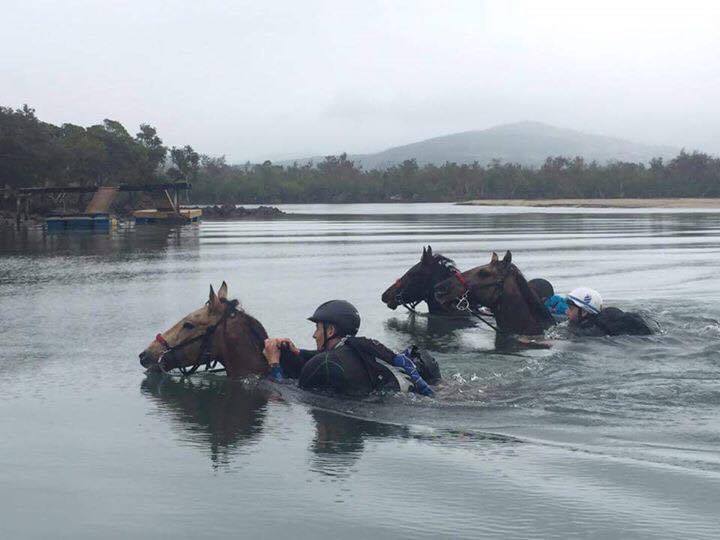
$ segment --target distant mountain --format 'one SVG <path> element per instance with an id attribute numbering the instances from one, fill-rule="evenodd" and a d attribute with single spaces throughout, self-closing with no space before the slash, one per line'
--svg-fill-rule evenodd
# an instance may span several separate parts
<path id="1" fill-rule="evenodd" d="M 348 157 L 365 169 L 386 168 L 409 159 L 416 159 L 419 165 L 434 163 L 440 165 L 446 162 L 469 163 L 476 161 L 484 166 L 495 158 L 502 161 L 536 166 L 542 164 L 548 156 L 583 157 L 587 161 L 595 160 L 601 163 L 615 160 L 634 162 L 647 162 L 654 157 L 671 158 L 677 155 L 681 149 L 665 146 L 653 146 L 636 143 L 617 138 L 585 133 L 573 130 L 560 128 L 537 122 L 521 122 L 497 126 L 484 130 L 470 131 L 438 137 L 402 146 L 394 147 L 377 153 L 352 155 Z M 297 160 L 297 163 L 307 163 L 309 159 Z M 321 161 L 323 157 L 314 157 L 313 162 Z"/>

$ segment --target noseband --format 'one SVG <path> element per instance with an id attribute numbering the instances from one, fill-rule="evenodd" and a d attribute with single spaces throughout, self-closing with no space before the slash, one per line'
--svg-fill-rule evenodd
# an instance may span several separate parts
<path id="1" fill-rule="evenodd" d="M 170 346 L 166 339 L 160 334 L 156 335 L 155 340 L 165 348 L 158 359 L 158 365 L 163 372 L 167 373 L 173 369 L 167 370 L 163 367 L 163 357 L 168 354 L 186 347 L 201 340 L 200 350 L 194 364 L 187 366 L 176 366 L 185 376 L 191 375 L 197 371 L 201 365 L 205 365 L 205 371 L 215 368 L 218 360 L 207 355 L 209 345 L 216 330 L 221 324 L 225 324 L 228 318 L 234 317 L 238 312 L 237 308 L 238 300 L 233 300 L 219 299 L 226 306 L 223 314 L 216 324 L 210 325 L 206 328 L 205 332 L 182 341 L 174 346 Z"/>
<path id="2" fill-rule="evenodd" d="M 404 289 L 403 285 L 402 278 L 398 278 L 394 284 L 395 287 L 399 287 L 398 291 L 395 295 L 395 300 L 397 305 L 401 305 L 405 308 L 412 313 L 417 313 L 415 309 L 416 307 L 423 299 L 410 302 L 405 301 L 403 297 Z"/>
<path id="3" fill-rule="evenodd" d="M 405 285 L 403 282 L 403 277 L 397 279 L 393 286 L 398 289 L 395 295 L 395 300 L 397 305 L 401 305 L 413 314 L 417 314 L 416 308 L 418 304 L 424 301 L 428 302 L 427 298 L 428 294 L 432 296 L 432 290 L 435 283 L 431 282 L 436 275 L 432 274 L 429 278 L 431 281 L 429 292 L 425 294 L 427 296 L 414 301 L 407 301 L 404 299 Z M 434 265 L 443 269 L 451 274 L 458 274 L 459 273 L 450 260 L 442 258 L 440 261 L 436 260 L 432 261 Z M 445 260 L 448 264 L 441 261 Z M 437 281 L 441 281 L 444 277 Z"/>

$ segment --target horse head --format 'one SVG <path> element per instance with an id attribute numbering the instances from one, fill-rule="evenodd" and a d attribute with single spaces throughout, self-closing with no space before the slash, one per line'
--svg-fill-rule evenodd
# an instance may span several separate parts
<path id="1" fill-rule="evenodd" d="M 443 306 L 454 305 L 459 309 L 477 306 L 486 306 L 493 312 L 499 329 L 505 332 L 529 335 L 538 335 L 554 324 L 552 317 L 548 310 L 532 291 L 522 273 L 512 262 L 512 253 L 508 250 L 502 260 L 494 251 L 489 263 L 455 275 L 435 285 L 435 297 Z"/>
<path id="2" fill-rule="evenodd" d="M 504 281 L 512 269 L 512 253 L 508 250 L 503 259 L 499 259 L 498 254 L 493 252 L 490 263 L 454 275 L 437 284 L 434 290 L 436 299 L 444 306 L 449 306 L 457 303 L 464 298 L 472 305 L 486 306 L 492 309 L 498 302 L 502 292 Z"/>
<path id="3" fill-rule="evenodd" d="M 168 371 L 173 368 L 192 366 L 198 362 L 211 344 L 213 333 L 218 324 L 226 317 L 235 304 L 227 300 L 227 285 L 224 281 L 216 294 L 211 286 L 208 300 L 204 306 L 188 314 L 166 331 L 157 335 L 147 348 L 139 356 L 141 365 L 150 371 Z"/>
<path id="4" fill-rule="evenodd" d="M 422 301 L 426 301 L 431 311 L 435 300 L 433 294 L 433 289 L 436 284 L 457 271 L 452 260 L 440 254 L 433 254 L 432 247 L 423 248 L 421 260 L 413 266 L 382 293 L 381 299 L 389 308 L 394 310 L 400 305 L 409 305 L 413 307 Z"/>

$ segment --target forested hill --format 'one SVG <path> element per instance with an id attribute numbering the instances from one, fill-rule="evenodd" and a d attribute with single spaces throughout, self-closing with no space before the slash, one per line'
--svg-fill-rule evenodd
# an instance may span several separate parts
<path id="1" fill-rule="evenodd" d="M 640 144 L 617 138 L 585 133 L 568 129 L 563 129 L 537 122 L 522 122 L 498 126 L 483 130 L 470 131 L 437 137 L 414 143 L 395 147 L 373 154 L 350 155 L 349 159 L 365 169 L 386 168 L 414 158 L 419 165 L 431 164 L 440 165 L 446 162 L 465 164 L 477 162 L 481 165 L 487 165 L 493 160 L 497 160 L 529 166 L 541 166 L 548 156 L 582 156 L 585 160 L 606 163 L 613 161 L 648 162 L 654 158 L 668 159 L 677 155 L 680 149 L 664 146 L 652 146 Z M 301 159 L 297 163 L 306 164 L 310 159 Z"/>
<path id="2" fill-rule="evenodd" d="M 230 165 L 223 158 L 202 155 L 189 146 L 167 148 L 153 126 L 144 123 L 133 136 L 120 122 L 106 119 L 100 124 L 86 127 L 70 124 L 56 126 L 39 120 L 31 108 L 12 109 L 0 106 L 0 186 L 18 187 L 64 185 L 109 185 L 187 180 L 193 183 L 192 201 L 200 203 L 364 202 L 403 201 L 448 201 L 470 199 L 515 198 L 720 197 L 720 159 L 700 152 L 680 152 L 668 161 L 659 156 L 647 162 L 615 160 L 606 164 L 576 155 L 579 147 L 561 148 L 544 158 L 539 166 L 529 166 L 493 158 L 489 164 L 445 162 L 441 165 L 421 164 L 411 158 L 387 168 L 365 169 L 345 155 L 324 157 L 312 164 L 277 165 L 267 161 L 261 164 Z M 8 199 L 0 199 L 0 203 L 9 203 Z"/>

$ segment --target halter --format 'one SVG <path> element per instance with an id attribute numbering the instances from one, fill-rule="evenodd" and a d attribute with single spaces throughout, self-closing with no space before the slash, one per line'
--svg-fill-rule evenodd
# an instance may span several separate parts
<path id="1" fill-rule="evenodd" d="M 225 299 L 219 299 L 226 306 L 223 314 L 216 324 L 210 325 L 206 328 L 205 332 L 187 339 L 171 347 L 166 339 L 160 334 L 156 335 L 155 340 L 159 342 L 165 348 L 158 359 L 158 365 L 163 372 L 167 373 L 172 370 L 165 370 L 162 361 L 165 355 L 202 340 L 199 353 L 194 364 L 187 366 L 178 366 L 177 368 L 186 376 L 194 374 L 200 366 L 205 365 L 205 372 L 215 368 L 218 362 L 217 358 L 206 357 L 207 349 L 214 333 L 221 324 L 225 324 L 228 318 L 233 317 L 238 313 L 237 306 L 239 301 L 235 300 L 229 301 Z"/>

